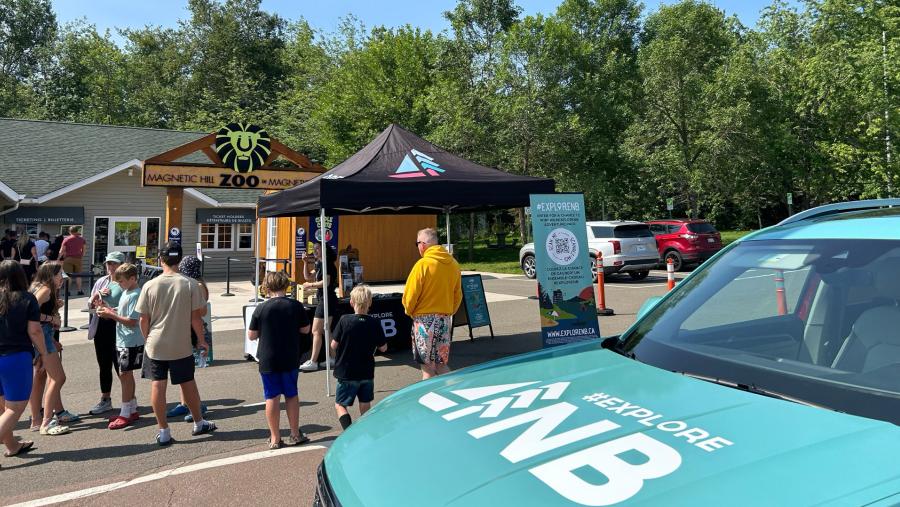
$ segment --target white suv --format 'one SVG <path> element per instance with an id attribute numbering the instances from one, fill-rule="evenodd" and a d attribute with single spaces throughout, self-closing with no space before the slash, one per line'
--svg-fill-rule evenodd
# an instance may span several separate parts
<path id="1" fill-rule="evenodd" d="M 628 273 L 632 279 L 639 280 L 646 278 L 650 270 L 659 264 L 659 256 L 655 239 L 647 224 L 634 221 L 594 221 L 586 223 L 587 235 L 593 271 L 597 252 L 602 252 L 604 267 L 604 275 L 619 273 Z M 521 248 L 519 255 L 520 266 L 527 278 L 535 278 L 536 272 L 534 252 L 534 243 L 528 243 Z"/>

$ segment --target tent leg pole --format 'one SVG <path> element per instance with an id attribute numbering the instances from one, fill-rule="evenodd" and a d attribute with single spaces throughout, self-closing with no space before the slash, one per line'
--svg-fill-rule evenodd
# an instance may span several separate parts
<path id="1" fill-rule="evenodd" d="M 331 396 L 330 379 L 330 349 L 331 337 L 329 321 L 329 303 L 330 295 L 328 289 L 329 285 L 327 264 L 328 260 L 327 255 L 327 244 L 324 231 L 325 229 L 325 208 L 320 209 L 320 222 L 318 230 L 321 231 L 321 241 L 323 285 L 323 294 L 324 300 L 323 304 L 324 316 L 324 339 L 322 345 L 325 351 L 326 367 L 326 396 Z"/>
<path id="2" fill-rule="evenodd" d="M 259 241 L 259 219 L 257 215 L 254 227 L 254 233 L 255 259 L 254 272 L 255 270 L 254 279 L 254 304 L 259 304 Z M 225 263 L 228 264 L 227 258 Z"/>

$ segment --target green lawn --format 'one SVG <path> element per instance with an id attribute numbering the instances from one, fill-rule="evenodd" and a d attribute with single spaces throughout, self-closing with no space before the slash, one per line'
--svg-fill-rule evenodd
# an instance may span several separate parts
<path id="1" fill-rule="evenodd" d="M 455 255 L 463 270 L 511 274 L 522 274 L 518 259 L 518 253 L 521 246 L 489 249 L 482 243 L 476 242 L 471 263 L 469 260 L 467 243 L 462 242 L 454 245 Z"/>
<path id="2" fill-rule="evenodd" d="M 455 244 L 455 256 L 459 262 L 462 269 L 468 271 L 488 272 L 510 274 L 522 274 L 518 261 L 518 253 L 520 246 L 489 249 L 481 242 L 476 241 L 473 260 L 469 262 L 467 243 L 463 242 Z M 726 231 L 719 231 L 721 235 L 723 246 L 729 244 L 753 231 L 747 230 L 728 230 Z"/>
<path id="3" fill-rule="evenodd" d="M 724 231 L 719 231 L 720 233 L 723 246 L 725 246 L 750 233 L 754 231 L 748 230 L 722 230 Z"/>

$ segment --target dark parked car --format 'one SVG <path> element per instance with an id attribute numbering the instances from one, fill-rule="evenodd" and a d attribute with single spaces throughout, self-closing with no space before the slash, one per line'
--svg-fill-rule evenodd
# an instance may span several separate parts
<path id="1" fill-rule="evenodd" d="M 711 257 L 722 248 L 721 236 L 712 224 L 704 220 L 680 219 L 671 219 L 667 220 L 656 220 L 648 222 L 651 232 L 655 235 L 661 261 L 665 264 L 671 258 L 676 272 L 688 265 L 699 264 Z"/>

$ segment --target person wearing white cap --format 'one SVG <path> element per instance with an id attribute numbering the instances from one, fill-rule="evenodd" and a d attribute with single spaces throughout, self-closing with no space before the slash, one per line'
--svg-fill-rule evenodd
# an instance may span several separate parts
<path id="1" fill-rule="evenodd" d="M 116 344 L 116 330 L 114 321 L 107 319 L 101 319 L 92 313 L 89 324 L 88 337 L 94 344 L 96 358 L 99 369 L 100 389 L 101 394 L 100 401 L 88 412 L 93 415 L 100 415 L 113 409 L 111 398 L 111 390 L 113 382 L 113 371 L 117 377 L 119 373 Z M 125 255 L 121 252 L 111 252 L 105 257 L 104 264 L 107 274 L 99 279 L 92 288 L 90 300 L 90 309 L 95 310 L 100 307 L 117 308 L 123 291 L 114 278 L 115 271 L 125 262 Z"/>

